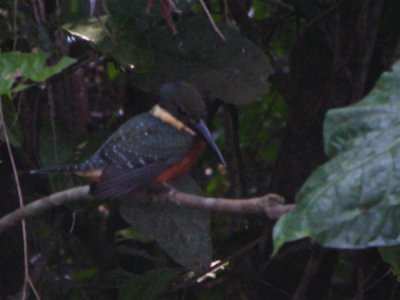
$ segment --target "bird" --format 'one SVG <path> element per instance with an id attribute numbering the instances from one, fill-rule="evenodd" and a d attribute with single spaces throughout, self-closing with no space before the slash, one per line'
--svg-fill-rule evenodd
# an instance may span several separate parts
<path id="1" fill-rule="evenodd" d="M 113 133 L 106 140 L 90 158 L 82 162 L 31 170 L 29 174 L 44 174 L 49 173 L 72 172 L 78 175 L 90 178 L 95 184 L 95 195 L 101 198 L 118 198 L 149 184 L 162 184 L 180 177 L 188 172 L 203 152 L 204 148 L 208 144 L 218 157 L 220 162 L 225 165 L 224 157 L 215 142 L 204 120 L 207 113 L 205 104 L 201 95 L 195 87 L 183 81 L 164 83 L 160 88 L 159 101 L 150 111 L 132 117 L 124 123 Z"/>

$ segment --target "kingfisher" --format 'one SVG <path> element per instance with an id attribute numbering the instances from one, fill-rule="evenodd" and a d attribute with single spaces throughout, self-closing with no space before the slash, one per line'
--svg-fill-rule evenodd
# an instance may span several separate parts
<path id="1" fill-rule="evenodd" d="M 159 103 L 149 111 L 138 115 L 131 118 L 119 127 L 99 148 L 88 160 L 77 163 L 31 170 L 31 174 L 70 172 L 89 178 L 96 183 L 95 194 L 101 198 L 116 198 L 128 194 L 145 185 L 166 183 L 187 173 L 202 153 L 207 143 L 218 156 L 221 163 L 225 165 L 224 159 L 204 121 L 207 112 L 205 104 L 198 90 L 186 82 L 181 81 L 161 85 Z"/>

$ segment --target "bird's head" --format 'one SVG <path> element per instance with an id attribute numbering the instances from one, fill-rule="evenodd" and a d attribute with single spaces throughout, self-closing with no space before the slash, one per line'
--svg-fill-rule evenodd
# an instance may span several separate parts
<path id="1" fill-rule="evenodd" d="M 225 164 L 224 159 L 204 121 L 207 114 L 206 106 L 198 90 L 186 82 L 179 81 L 177 82 L 164 84 L 160 90 L 160 101 L 159 103 L 160 107 L 201 136 L 211 147 L 217 155 L 221 162 Z"/>
<path id="2" fill-rule="evenodd" d="M 198 90 L 189 84 L 185 82 L 179 81 L 180 82 L 168 83 L 163 85 L 160 89 L 160 100 L 159 105 L 170 113 L 177 118 L 186 124 L 189 123 L 186 121 L 197 123 L 202 119 L 206 117 L 206 107 L 204 102 Z"/>

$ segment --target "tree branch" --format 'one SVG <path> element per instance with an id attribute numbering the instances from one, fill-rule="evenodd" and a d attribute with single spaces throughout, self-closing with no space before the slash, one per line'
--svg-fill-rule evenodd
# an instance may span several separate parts
<path id="1" fill-rule="evenodd" d="M 238 213 L 246 213 L 259 214 L 263 213 L 272 219 L 277 219 L 282 215 L 294 209 L 295 205 L 284 205 L 284 200 L 281 196 L 274 194 L 267 194 L 263 196 L 245 199 L 238 199 L 216 198 L 206 197 L 183 193 L 173 189 L 169 189 L 166 191 L 155 193 L 156 201 L 164 202 L 168 202 L 178 206 L 190 207 L 195 208 L 212 211 Z M 56 193 L 49 196 L 38 199 L 6 215 L 0 219 L 0 234 L 18 222 L 29 217 L 36 216 L 55 206 L 81 200 L 88 200 L 94 198 L 89 192 L 91 188 L 87 185 L 73 188 Z"/>
<path id="2" fill-rule="evenodd" d="M 174 204 L 178 206 L 182 206 L 202 209 L 211 211 L 237 213 L 246 214 L 244 213 L 260 214 L 265 213 L 270 219 L 277 219 L 282 215 L 294 209 L 295 205 L 284 205 L 284 199 L 280 196 L 276 194 L 268 194 L 258 197 L 238 199 L 218 198 L 206 197 L 180 192 L 174 189 L 171 189 L 164 194 L 164 197 L 160 197 L 160 199 Z"/>
<path id="3" fill-rule="evenodd" d="M 89 193 L 90 187 L 88 186 L 82 186 L 73 188 L 56 193 L 49 196 L 44 197 L 34 201 L 6 215 L 0 219 L 0 233 L 4 232 L 7 229 L 12 226 L 16 223 L 26 218 L 35 216 L 55 206 L 80 200 L 88 199 L 92 197 Z"/>

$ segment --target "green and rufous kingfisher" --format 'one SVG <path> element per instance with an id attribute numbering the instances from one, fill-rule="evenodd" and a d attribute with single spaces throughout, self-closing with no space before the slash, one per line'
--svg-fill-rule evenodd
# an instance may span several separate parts
<path id="1" fill-rule="evenodd" d="M 199 92 L 186 82 L 165 83 L 160 89 L 160 102 L 148 112 L 132 117 L 110 136 L 88 160 L 80 163 L 45 168 L 30 171 L 31 174 L 58 172 L 72 172 L 78 175 L 88 177 L 96 183 L 95 194 L 102 198 L 110 197 L 115 198 L 132 192 L 139 188 L 149 184 L 158 184 L 167 182 L 187 173 L 204 150 L 206 143 L 211 146 L 221 162 L 225 164 L 224 158 L 214 141 L 203 119 L 206 115 L 206 106 Z"/>

